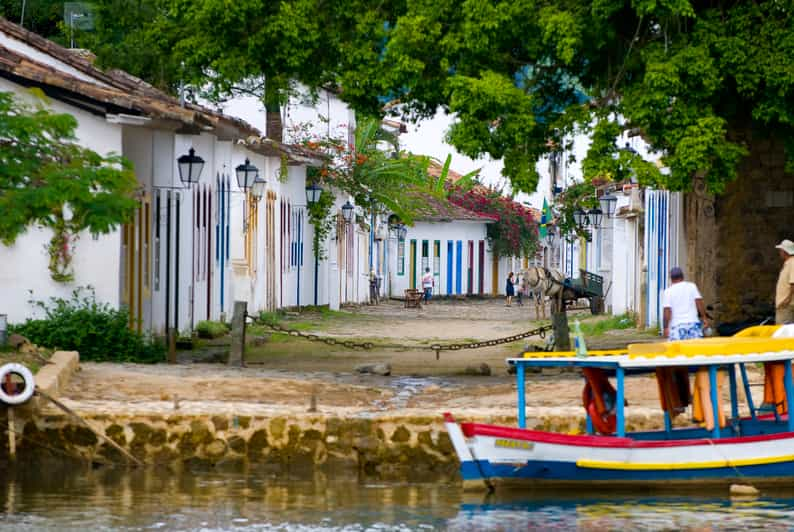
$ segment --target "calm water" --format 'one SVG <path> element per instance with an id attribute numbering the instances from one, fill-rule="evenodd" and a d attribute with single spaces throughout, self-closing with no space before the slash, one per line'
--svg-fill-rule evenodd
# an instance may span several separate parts
<path id="1" fill-rule="evenodd" d="M 794 530 L 794 494 L 775 494 L 752 501 L 732 501 L 721 493 L 684 497 L 600 496 L 570 494 L 525 494 L 489 498 L 462 493 L 456 483 L 384 483 L 322 478 L 288 480 L 235 473 L 172 473 L 164 471 L 134 471 L 74 469 L 37 472 L 0 471 L 0 530 L 223 530 L 250 531 L 269 530 L 328 531 L 391 530 L 609 530 Z"/>

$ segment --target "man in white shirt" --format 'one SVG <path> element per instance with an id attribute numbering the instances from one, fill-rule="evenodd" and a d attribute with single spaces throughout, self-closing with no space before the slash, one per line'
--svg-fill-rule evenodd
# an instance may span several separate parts
<path id="1" fill-rule="evenodd" d="M 776 311 L 775 323 L 779 325 L 785 324 L 794 323 L 794 243 L 790 240 L 786 239 L 776 246 L 778 250 L 783 263 L 777 282 L 776 289 L 775 303 Z"/>
<path id="2" fill-rule="evenodd" d="M 426 268 L 424 274 L 422 278 L 422 285 L 424 293 L 424 302 L 427 303 L 429 302 L 431 298 L 434 285 L 434 279 L 432 274 L 429 268 Z"/>
<path id="3" fill-rule="evenodd" d="M 671 286 L 664 291 L 662 299 L 663 313 L 664 336 L 672 341 L 703 337 L 702 327 L 708 325 L 704 303 L 701 295 L 697 287 L 694 283 L 684 281 L 683 271 L 678 267 L 673 267 L 670 272 Z"/>

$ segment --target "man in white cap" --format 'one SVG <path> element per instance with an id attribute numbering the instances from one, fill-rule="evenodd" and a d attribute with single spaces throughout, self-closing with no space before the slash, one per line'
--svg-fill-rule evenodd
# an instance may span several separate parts
<path id="1" fill-rule="evenodd" d="M 709 325 L 704 304 L 702 297 L 695 283 L 684 281 L 684 275 L 681 267 L 675 267 L 670 270 L 671 285 L 663 293 L 662 299 L 664 336 L 672 341 L 699 338 L 703 338 L 703 327 Z"/>
<path id="2" fill-rule="evenodd" d="M 783 261 L 783 265 L 780 272 L 776 287 L 775 302 L 776 311 L 775 320 L 776 324 L 785 324 L 794 323 L 794 244 L 791 240 L 785 239 L 776 246 Z"/>

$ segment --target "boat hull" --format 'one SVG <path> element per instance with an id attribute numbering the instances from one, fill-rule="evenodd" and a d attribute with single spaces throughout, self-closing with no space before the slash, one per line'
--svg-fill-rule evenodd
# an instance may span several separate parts
<path id="1" fill-rule="evenodd" d="M 660 488 L 687 485 L 727 484 L 738 482 L 751 482 L 755 485 L 788 483 L 794 487 L 794 433 L 789 432 L 736 438 L 643 441 L 626 438 L 568 435 L 490 425 L 470 424 L 459 425 L 448 418 L 447 429 L 461 463 L 461 473 L 465 488 L 474 489 L 556 484 L 561 485 L 627 487 L 643 486 Z"/>

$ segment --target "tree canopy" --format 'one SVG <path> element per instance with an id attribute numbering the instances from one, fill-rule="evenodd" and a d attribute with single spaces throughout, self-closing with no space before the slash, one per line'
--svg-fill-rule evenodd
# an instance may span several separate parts
<path id="1" fill-rule="evenodd" d="M 428 116 L 442 108 L 458 117 L 449 131 L 449 141 L 464 154 L 474 157 L 486 154 L 504 160 L 504 172 L 516 190 L 533 191 L 537 183 L 536 162 L 544 153 L 562 148 L 570 134 L 584 129 L 595 138 L 583 167 L 586 177 L 614 178 L 623 166 L 632 165 L 641 182 L 679 190 L 690 188 L 694 175 L 703 175 L 710 190 L 718 193 L 736 176 L 738 163 L 747 152 L 743 138 L 747 131 L 782 139 L 794 160 L 794 70 L 790 69 L 794 48 L 792 0 L 729 1 L 725 0 L 423 0 L 370 2 L 366 0 L 286 0 L 267 2 L 256 0 L 138 0 L 138 20 L 128 15 L 116 25 L 111 7 L 121 4 L 132 14 L 128 2 L 100 0 L 99 36 L 105 36 L 100 56 L 107 64 L 130 59 L 124 41 L 132 34 L 168 65 L 181 65 L 177 75 L 224 91 L 264 75 L 270 103 L 278 99 L 291 79 L 316 87 L 332 84 L 342 88 L 342 97 L 363 113 L 379 115 L 387 108 L 415 119 Z M 669 176 L 637 158 L 627 162 L 614 141 L 626 129 L 642 136 L 652 148 L 663 153 Z M 130 61 L 120 66 L 158 82 L 152 65 Z M 158 81 L 174 84 L 174 68 L 170 79 Z"/>
<path id="2" fill-rule="evenodd" d="M 70 281 L 72 276 L 70 264 L 76 239 L 80 231 L 88 230 L 94 233 L 107 233 L 130 218 L 138 204 L 135 199 L 137 181 L 129 163 L 118 155 L 102 156 L 77 144 L 75 134 L 77 123 L 72 115 L 53 113 L 42 104 L 35 107 L 22 104 L 9 93 L 0 92 L 0 213 L 0 242 L 9 246 L 33 224 L 52 229 L 53 235 L 47 248 L 50 259 L 50 271 L 55 281 Z"/>

